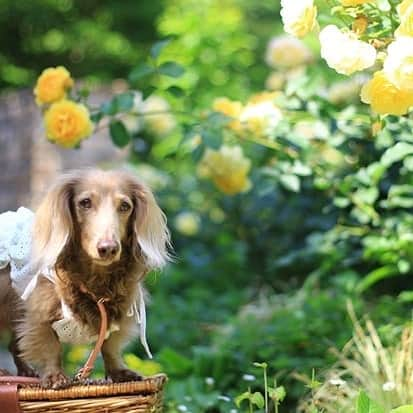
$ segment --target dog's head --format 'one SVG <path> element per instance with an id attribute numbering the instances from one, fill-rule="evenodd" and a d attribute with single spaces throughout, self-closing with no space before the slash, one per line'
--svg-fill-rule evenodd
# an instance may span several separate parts
<path id="1" fill-rule="evenodd" d="M 119 260 L 121 256 L 123 248 L 131 248 L 133 255 L 150 269 L 163 267 L 169 258 L 168 251 L 170 239 L 165 216 L 157 204 L 151 191 L 131 174 L 124 172 L 114 171 L 86 170 L 64 175 L 47 194 L 36 213 L 33 237 L 33 249 L 34 259 L 40 267 L 53 265 L 68 245 L 78 241 L 78 246 L 95 265 L 107 266 Z"/>

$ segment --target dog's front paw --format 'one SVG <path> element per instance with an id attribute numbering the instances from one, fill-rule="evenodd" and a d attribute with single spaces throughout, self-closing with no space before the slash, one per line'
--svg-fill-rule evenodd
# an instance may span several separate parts
<path id="1" fill-rule="evenodd" d="M 54 372 L 45 374 L 41 377 L 41 386 L 45 388 L 60 389 L 64 388 L 69 387 L 71 383 L 71 379 L 64 374 L 64 373 L 60 371 L 56 371 L 58 372 Z"/>
<path id="2" fill-rule="evenodd" d="M 38 375 L 36 371 L 33 368 L 26 364 L 22 365 L 19 366 L 18 371 L 18 376 L 31 377 L 38 377 Z"/>
<path id="3" fill-rule="evenodd" d="M 143 379 L 143 377 L 139 374 L 129 369 L 123 368 L 122 369 L 118 369 L 109 371 L 107 373 L 107 378 L 111 380 L 111 381 L 115 383 L 133 381 L 139 381 Z"/>

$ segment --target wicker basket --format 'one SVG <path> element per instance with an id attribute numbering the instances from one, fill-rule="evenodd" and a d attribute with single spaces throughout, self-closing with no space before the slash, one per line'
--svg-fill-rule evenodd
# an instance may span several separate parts
<path id="1" fill-rule="evenodd" d="M 156 376 L 148 377 L 141 381 L 110 384 L 93 384 L 73 386 L 69 388 L 61 390 L 53 390 L 43 389 L 37 386 L 23 386 L 18 389 L 19 404 L 22 413 L 63 413 L 67 412 L 74 413 L 109 413 L 113 412 L 120 413 L 136 413 L 163 412 L 162 401 L 163 387 L 167 379 L 165 375 L 161 374 Z"/>

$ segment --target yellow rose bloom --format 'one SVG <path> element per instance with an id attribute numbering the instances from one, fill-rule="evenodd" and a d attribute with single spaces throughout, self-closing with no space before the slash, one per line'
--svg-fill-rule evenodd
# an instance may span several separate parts
<path id="1" fill-rule="evenodd" d="M 305 45 L 303 41 L 289 35 L 280 35 L 282 36 L 273 37 L 268 44 L 267 47 L 265 59 L 268 65 L 273 68 L 293 68 L 308 63 L 312 58 L 311 50 Z"/>
<path id="2" fill-rule="evenodd" d="M 408 37 L 400 37 L 388 46 L 387 52 L 387 56 L 384 62 L 383 69 L 388 79 L 400 89 L 410 91 L 408 92 L 413 92 L 413 39 Z"/>
<path id="3" fill-rule="evenodd" d="M 337 72 L 341 74 L 349 75 L 373 66 L 376 60 L 377 54 L 376 49 L 371 45 L 364 41 L 360 41 L 354 33 L 348 32 L 342 32 L 336 25 L 328 25 L 321 31 L 319 36 L 321 47 L 321 57 L 327 62 L 328 66 L 332 68 Z"/>
<path id="4" fill-rule="evenodd" d="M 242 110 L 242 103 L 238 101 L 233 101 L 225 97 L 219 97 L 221 98 L 216 98 L 213 102 L 212 107 L 214 111 L 223 113 L 225 115 L 229 117 L 237 118 L 241 112 Z"/>
<path id="5" fill-rule="evenodd" d="M 171 108 L 168 102 L 164 98 L 155 95 L 151 95 L 143 102 L 141 111 L 144 115 L 144 127 L 151 133 L 158 137 L 164 136 L 172 132 L 172 131 L 176 126 L 176 121 L 174 117 L 171 113 Z"/>
<path id="6" fill-rule="evenodd" d="M 374 72 L 373 78 L 367 83 L 363 87 L 361 91 L 361 99 L 363 102 L 371 105 L 372 110 L 379 114 L 389 114 L 398 116 L 406 114 L 411 106 L 413 106 L 413 92 L 409 92 L 398 88 L 392 83 L 388 79 L 383 71 Z"/>
<path id="7" fill-rule="evenodd" d="M 265 91 L 253 95 L 249 98 L 248 103 L 249 104 L 254 104 L 266 102 L 271 102 L 273 103 L 276 99 L 280 97 L 280 92 L 276 91 L 269 92 Z"/>
<path id="8" fill-rule="evenodd" d="M 75 146 L 83 139 L 87 137 L 92 133 L 93 125 L 91 121 L 88 109 L 83 105 L 67 100 L 62 100 L 51 105 L 51 107 L 45 112 L 44 121 L 47 137 L 50 140 L 66 148 L 71 148 Z"/>
<path id="9" fill-rule="evenodd" d="M 364 4 L 370 2 L 374 1 L 372 0 L 340 0 L 340 2 L 343 6 L 348 7 L 352 7 Z"/>
<path id="10" fill-rule="evenodd" d="M 174 221 L 175 228 L 184 235 L 188 236 L 192 236 L 196 235 L 199 231 L 200 225 L 200 219 L 199 215 L 192 212 L 180 212 L 176 217 Z"/>
<path id="11" fill-rule="evenodd" d="M 219 189 L 226 194 L 233 195 L 247 191 L 252 186 L 248 178 L 248 174 L 251 167 L 251 161 L 244 156 L 240 146 L 228 146 L 224 145 L 218 150 L 207 149 L 199 165 L 198 172 L 200 176 L 210 178 Z"/>
<path id="12" fill-rule="evenodd" d="M 260 103 L 247 105 L 240 118 L 241 123 L 246 131 L 257 137 L 271 137 L 282 118 L 282 114 L 279 108 L 270 102 L 262 102 Z"/>
<path id="13" fill-rule="evenodd" d="M 297 37 L 303 37 L 309 33 L 317 27 L 317 23 L 316 19 L 317 15 L 317 10 L 313 0 L 281 0 L 281 15 L 285 32 Z"/>
<path id="14" fill-rule="evenodd" d="M 37 82 L 34 90 L 34 94 L 36 99 L 36 103 L 40 106 L 44 104 L 49 104 L 62 99 L 66 97 L 66 91 L 72 87 L 74 82 L 66 68 L 61 66 L 54 68 L 48 68 L 44 70 L 37 80 Z"/>
<path id="15" fill-rule="evenodd" d="M 396 38 L 405 36 L 412 37 L 413 35 L 413 6 L 410 6 L 406 11 L 401 17 L 401 21 L 400 26 L 396 29 L 395 34 Z"/>
<path id="16" fill-rule="evenodd" d="M 284 86 L 286 80 L 286 76 L 282 73 L 278 72 L 272 72 L 267 78 L 265 82 L 265 84 L 266 88 L 272 91 L 277 91 L 281 90 Z"/>
<path id="17" fill-rule="evenodd" d="M 402 18 L 407 12 L 409 8 L 409 7 L 413 5 L 413 0 L 403 0 L 401 4 L 397 6 L 397 10 L 400 18 Z"/>
<path id="18" fill-rule="evenodd" d="M 237 132 L 241 131 L 241 125 L 238 118 L 241 113 L 243 106 L 241 102 L 237 101 L 233 101 L 225 97 L 215 98 L 213 102 L 212 108 L 215 112 L 219 112 L 229 117 L 235 119 L 228 123 L 228 127 L 233 130 Z"/>

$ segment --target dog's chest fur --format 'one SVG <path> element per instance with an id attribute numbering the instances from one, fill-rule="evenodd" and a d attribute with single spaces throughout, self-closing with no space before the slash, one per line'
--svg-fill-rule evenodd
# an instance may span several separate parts
<path id="1" fill-rule="evenodd" d="M 100 317 L 96 302 L 93 297 L 106 299 L 105 306 L 108 317 L 108 323 L 119 323 L 127 314 L 136 298 L 137 290 L 137 284 L 145 270 L 126 250 L 119 261 L 107 267 L 96 267 L 80 257 L 69 254 L 59 260 L 56 266 L 57 284 L 59 294 L 76 318 L 83 323 L 89 326 L 92 330 L 97 332 L 100 324 Z M 84 287 L 88 292 L 81 291 Z"/>

